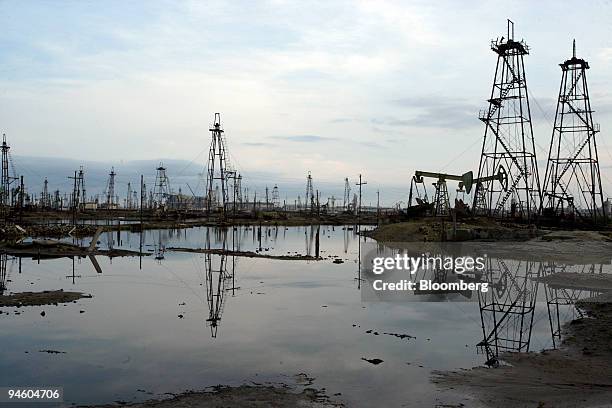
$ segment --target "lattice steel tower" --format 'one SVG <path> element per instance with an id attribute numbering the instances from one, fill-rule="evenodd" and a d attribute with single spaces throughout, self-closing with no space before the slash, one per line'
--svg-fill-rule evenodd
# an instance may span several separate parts
<path id="1" fill-rule="evenodd" d="M 153 195 L 154 199 L 154 208 L 156 208 L 164 206 L 168 197 L 171 193 L 170 187 L 169 180 L 166 173 L 166 169 L 161 162 L 156 171 L 156 179 L 154 187 Z"/>
<path id="2" fill-rule="evenodd" d="M 10 187 L 9 164 L 9 151 L 10 147 L 7 142 L 5 133 L 3 134 L 2 147 L 1 145 L 2 155 L 2 174 L 0 182 L 0 204 L 4 207 L 10 205 Z"/>
<path id="3" fill-rule="evenodd" d="M 529 221 L 537 214 L 541 201 L 541 191 L 539 181 L 524 64 L 523 57 L 529 53 L 529 48 L 523 40 L 517 42 L 514 38 L 514 23 L 508 20 L 507 38 L 501 37 L 491 42 L 491 48 L 498 56 L 494 80 L 487 110 L 481 113 L 480 118 L 486 125 L 482 150 L 478 173 L 478 178 L 490 177 L 498 174 L 500 166 L 506 167 L 508 175 L 508 187 L 506 191 L 493 179 L 476 184 L 473 208 L 478 215 L 501 216 L 508 214 Z"/>
<path id="4" fill-rule="evenodd" d="M 343 210 L 346 211 L 350 205 L 350 195 L 351 189 L 348 177 L 346 178 L 345 179 L 345 183 L 343 201 Z"/>
<path id="5" fill-rule="evenodd" d="M 574 39 L 572 57 L 561 64 L 562 76 L 553 131 L 550 145 L 544 184 L 543 212 L 547 215 L 573 215 L 585 221 L 600 222 L 605 219 L 603 198 L 597 148 L 595 136 L 599 131 L 599 125 L 593 123 L 591 107 L 587 83 L 586 70 L 590 68 L 588 62 L 576 56 L 576 48 Z"/>
<path id="6" fill-rule="evenodd" d="M 215 113 L 213 126 L 209 130 L 211 131 L 212 139 L 209 151 L 207 184 L 206 188 L 207 194 L 206 200 L 207 204 L 207 214 L 211 213 L 211 207 L 215 190 L 215 180 L 219 180 L 221 187 L 221 195 L 219 204 L 221 205 L 223 215 L 225 212 L 226 206 L 229 201 L 228 194 L 228 180 L 227 169 L 228 165 L 227 161 L 225 141 L 223 135 L 224 131 L 221 125 L 220 113 Z M 215 175 L 215 163 L 218 162 L 218 175 Z"/>
<path id="7" fill-rule="evenodd" d="M 107 186 L 106 197 L 106 202 L 107 208 L 112 208 L 115 204 L 116 203 L 115 196 L 115 178 L 116 174 L 113 166 L 110 173 L 109 172 L 109 177 Z"/>
<path id="8" fill-rule="evenodd" d="M 272 206 L 273 208 L 277 208 L 280 207 L 280 199 L 278 187 L 279 186 L 275 185 L 272 190 Z"/>

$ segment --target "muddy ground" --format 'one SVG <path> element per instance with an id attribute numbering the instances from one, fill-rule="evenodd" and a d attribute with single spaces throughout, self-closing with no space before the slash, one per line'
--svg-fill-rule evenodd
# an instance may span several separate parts
<path id="1" fill-rule="evenodd" d="M 403 222 L 383 225 L 372 231 L 364 234 L 380 242 L 425 242 L 486 240 L 503 241 L 523 241 L 537 237 L 545 233 L 530 225 L 498 222 L 487 218 L 468 218 L 460 220 L 455 223 L 449 220 L 443 220 L 438 218 L 429 217 Z"/>
<path id="2" fill-rule="evenodd" d="M 244 385 L 237 387 L 218 386 L 209 391 L 189 392 L 175 396 L 171 399 L 159 400 L 154 400 L 133 404 L 121 404 L 121 406 L 140 408 L 184 408 L 207 407 L 213 408 L 222 407 L 234 407 L 265 408 L 269 407 L 286 408 L 302 407 L 307 408 L 318 408 L 343 407 L 341 403 L 331 401 L 322 391 L 311 388 L 306 388 L 298 392 L 285 385 L 277 386 L 252 386 Z M 95 408 L 116 408 L 117 404 L 97 406 Z"/>
<path id="3" fill-rule="evenodd" d="M 36 259 L 67 257 L 78 257 L 93 256 L 97 255 L 113 257 L 140 256 L 147 256 L 151 254 L 135 251 L 115 248 L 107 250 L 94 247 L 90 248 L 54 241 L 35 241 L 28 243 L 8 243 L 0 244 L 0 251 L 19 257 L 24 257 Z"/>
<path id="4" fill-rule="evenodd" d="M 79 292 L 74 292 L 59 290 L 55 291 L 31 292 L 23 292 L 0 296 L 0 307 L 10 307 L 33 306 L 49 305 L 63 303 L 70 303 L 82 298 L 90 298 L 93 296 Z"/>
<path id="5" fill-rule="evenodd" d="M 321 260 L 322 258 L 313 256 L 300 254 L 286 255 L 273 255 L 250 251 L 225 250 L 221 249 L 193 248 L 177 247 L 169 247 L 165 250 L 179 252 L 202 253 L 242 257 L 251 258 L 261 258 L 279 260 L 301 260 L 312 261 Z"/>
<path id="6" fill-rule="evenodd" d="M 596 297 L 580 301 L 575 305 L 586 313 L 586 318 L 577 319 L 564 326 L 562 346 L 556 350 L 547 350 L 537 353 L 507 353 L 499 357 L 505 365 L 496 368 L 478 367 L 466 370 L 434 372 L 432 379 L 441 389 L 463 392 L 487 406 L 499 408 L 530 407 L 538 408 L 601 407 L 612 407 L 612 310 L 612 293 L 606 292 Z M 569 284 L 596 290 L 604 290 L 612 285 L 612 275 L 606 275 L 596 281 L 578 278 L 573 274 L 559 273 L 555 279 L 557 283 Z"/>

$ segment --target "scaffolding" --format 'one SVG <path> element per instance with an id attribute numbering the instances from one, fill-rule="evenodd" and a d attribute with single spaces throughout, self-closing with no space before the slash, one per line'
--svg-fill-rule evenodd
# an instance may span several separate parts
<path id="1" fill-rule="evenodd" d="M 488 109 L 480 113 L 480 120 L 486 125 L 477 179 L 486 179 L 498 173 L 500 166 L 504 166 L 508 173 L 509 187 L 506 192 L 491 180 L 478 183 L 475 190 L 473 207 L 476 214 L 491 216 L 501 216 L 508 215 L 530 221 L 537 215 L 541 200 L 541 191 L 539 181 L 525 70 L 523 57 L 529 53 L 529 48 L 523 40 L 519 41 L 514 39 L 514 23 L 508 20 L 507 38 L 501 37 L 491 42 L 491 48 L 498 56 L 493 84 L 490 96 Z"/>
<path id="2" fill-rule="evenodd" d="M 599 132 L 599 125 L 593 123 L 592 113 L 586 75 L 586 70 L 590 68 L 588 62 L 576 56 L 576 45 L 573 41 L 573 57 L 560 64 L 562 75 L 553 130 L 550 144 L 544 184 L 544 199 L 542 205 L 542 213 L 549 216 L 567 216 L 596 224 L 605 221 L 605 215 L 597 147 L 595 135 Z"/>
<path id="3" fill-rule="evenodd" d="M 206 186 L 206 203 L 207 215 L 210 215 L 214 205 L 220 209 L 222 216 L 225 216 L 226 206 L 229 202 L 228 179 L 228 163 L 225 139 L 223 138 L 224 131 L 221 124 L 220 113 L 215 113 L 213 126 L 209 129 L 212 138 L 209 150 L 208 166 Z M 216 197 L 213 196 L 216 188 L 220 186 L 221 194 Z M 218 173 L 215 172 L 215 166 L 218 166 Z"/>

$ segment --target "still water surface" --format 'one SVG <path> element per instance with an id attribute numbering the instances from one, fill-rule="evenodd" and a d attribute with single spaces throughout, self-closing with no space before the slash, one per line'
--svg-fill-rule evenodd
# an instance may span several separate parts
<path id="1" fill-rule="evenodd" d="M 318 250 L 323 261 L 283 260 L 223 256 L 170 251 L 171 247 L 240 249 L 268 254 L 317 254 L 316 227 L 263 228 L 243 227 L 223 231 L 207 227 L 178 230 L 148 231 L 142 235 L 128 232 L 101 235 L 99 246 L 149 251 L 152 256 L 117 258 L 96 257 L 103 272 L 98 274 L 88 259 L 21 260 L 8 258 L 6 293 L 60 289 L 92 293 L 93 299 L 82 299 L 73 304 L 5 309 L 0 318 L 0 384 L 5 386 L 62 385 L 67 404 L 86 404 L 141 400 L 219 384 L 236 385 L 269 381 L 291 383 L 296 374 L 305 373 L 315 378 L 314 387 L 322 388 L 350 406 L 431 406 L 443 402 L 461 402 L 460 397 L 439 393 L 430 381 L 431 371 L 483 365 L 488 356 L 477 353 L 475 345 L 484 337 L 478 302 L 432 303 L 381 303 L 361 301 L 358 274 L 358 238 L 353 227 L 320 226 Z M 536 304 L 530 348 L 536 351 L 553 346 L 546 302 Z M 403 339 L 382 333 L 408 334 L 416 338 Z M 384 360 L 377 366 L 361 358 Z M 39 350 L 58 350 L 61 354 L 43 353 Z M 345 263 L 332 263 L 333 257 L 341 258 Z"/>

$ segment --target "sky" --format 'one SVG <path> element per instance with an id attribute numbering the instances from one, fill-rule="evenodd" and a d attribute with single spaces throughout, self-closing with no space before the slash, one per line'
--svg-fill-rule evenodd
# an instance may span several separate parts
<path id="1" fill-rule="evenodd" d="M 525 61 L 538 158 L 544 164 L 550 139 L 561 72 L 558 64 L 571 56 L 571 40 L 576 38 L 578 55 L 591 63 L 588 75 L 594 119 L 602 125 L 598 140 L 604 190 L 612 192 L 612 142 L 608 139 L 612 128 L 612 2 L 518 1 L 236 1 L 0 1 L 0 131 L 7 133 L 14 155 L 109 162 L 170 159 L 205 164 L 210 140 L 209 126 L 216 111 L 221 113 L 233 166 L 248 180 L 250 174 L 270 174 L 270 183 L 292 183 L 305 186 L 306 174 L 311 170 L 314 182 L 342 184 L 346 176 L 354 183 L 361 172 L 368 183 L 369 195 L 377 188 L 388 205 L 405 199 L 412 175 L 416 169 L 460 173 L 477 169 L 484 130 L 477 113 L 486 107 L 497 56 L 489 49 L 489 40 L 505 34 L 507 17 L 515 21 L 515 37 L 524 38 L 532 50 Z"/>

